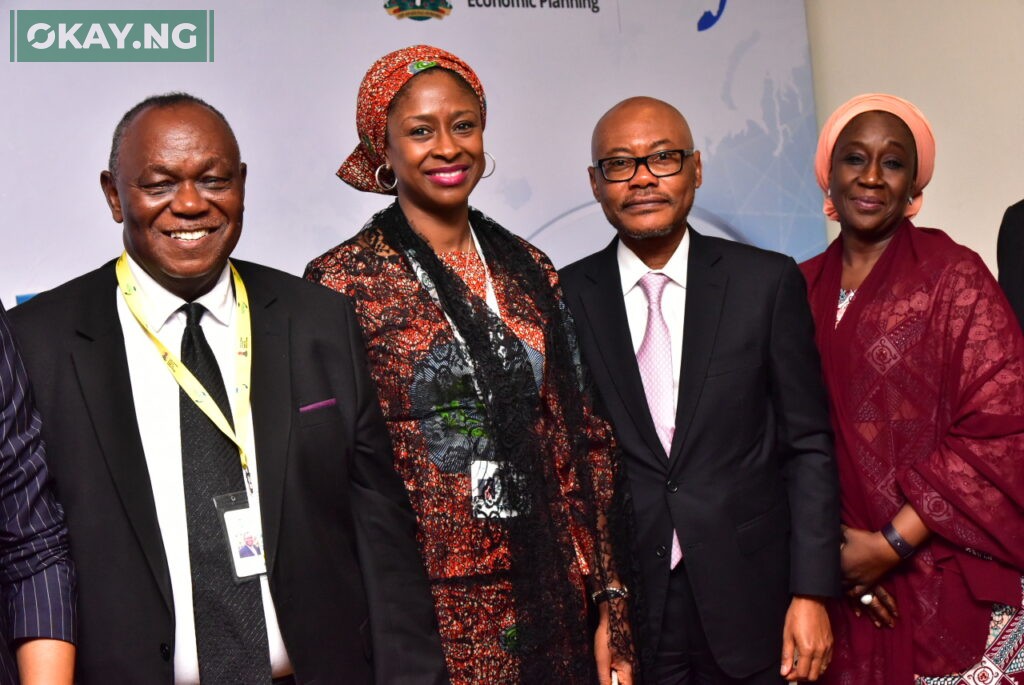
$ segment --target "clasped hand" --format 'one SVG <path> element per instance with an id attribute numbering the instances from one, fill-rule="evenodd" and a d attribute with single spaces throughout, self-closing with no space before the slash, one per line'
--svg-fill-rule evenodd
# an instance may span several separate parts
<path id="1" fill-rule="evenodd" d="M 899 556 L 881 533 L 844 526 L 841 548 L 841 565 L 846 593 L 857 617 L 866 612 L 876 627 L 893 627 L 899 614 L 895 598 L 879 583 L 900 561 Z M 864 604 L 861 599 L 870 595 L 870 603 Z"/>

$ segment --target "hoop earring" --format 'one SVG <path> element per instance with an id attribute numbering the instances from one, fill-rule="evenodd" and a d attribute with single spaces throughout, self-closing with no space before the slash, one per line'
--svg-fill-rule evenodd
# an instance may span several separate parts
<path id="1" fill-rule="evenodd" d="M 374 173 L 375 180 L 379 188 L 385 192 L 389 192 L 395 189 L 397 185 L 397 178 L 394 179 L 390 186 L 381 181 L 381 174 L 382 170 L 386 171 L 390 171 L 390 167 L 386 162 L 377 167 Z"/>
<path id="2" fill-rule="evenodd" d="M 491 171 L 481 176 L 481 179 L 486 179 L 493 175 L 496 170 L 496 161 L 494 157 L 489 153 L 485 151 L 484 155 L 491 160 L 492 164 Z M 485 169 L 486 171 L 486 164 Z"/>

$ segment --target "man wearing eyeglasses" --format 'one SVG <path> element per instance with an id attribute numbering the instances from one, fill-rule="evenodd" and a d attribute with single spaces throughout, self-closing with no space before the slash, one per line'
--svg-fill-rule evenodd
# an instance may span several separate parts
<path id="1" fill-rule="evenodd" d="M 838 593 L 840 537 L 837 482 L 827 409 L 803 278 L 791 257 L 696 233 L 686 222 L 704 173 L 687 122 L 673 106 L 651 98 L 631 98 L 616 105 L 599 120 L 592 137 L 591 186 L 617 236 L 605 249 L 563 269 L 561 275 L 568 302 L 577 321 L 583 353 L 598 390 L 597 409 L 611 421 L 626 458 L 636 517 L 634 551 L 641 567 L 646 614 L 639 638 L 649 682 L 666 685 L 738 683 L 755 684 L 817 679 L 827 668 L 833 640 L 823 599 Z"/>

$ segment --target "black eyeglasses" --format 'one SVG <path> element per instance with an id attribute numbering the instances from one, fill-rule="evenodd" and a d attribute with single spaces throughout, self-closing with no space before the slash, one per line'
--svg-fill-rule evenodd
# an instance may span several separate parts
<path id="1" fill-rule="evenodd" d="M 695 154 L 695 149 L 677 149 L 675 150 L 664 150 L 642 157 L 631 157 L 625 156 L 613 157 L 597 160 L 595 165 L 601 172 L 604 179 L 609 182 L 624 182 L 629 181 L 635 176 L 640 164 L 644 164 L 652 175 L 659 178 L 674 175 L 681 171 L 685 159 Z"/>

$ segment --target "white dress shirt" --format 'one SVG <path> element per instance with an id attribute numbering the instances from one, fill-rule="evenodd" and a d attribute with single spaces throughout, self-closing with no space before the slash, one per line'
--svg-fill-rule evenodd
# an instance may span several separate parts
<path id="1" fill-rule="evenodd" d="M 688 229 L 676 250 L 662 269 L 651 269 L 629 248 L 620 240 L 617 246 L 617 257 L 625 306 L 634 352 L 638 351 L 642 343 L 647 326 L 648 310 L 647 298 L 639 284 L 640 279 L 650 272 L 664 273 L 671 280 L 666 284 L 661 301 L 662 314 L 669 329 L 671 350 L 673 361 L 673 412 L 675 412 L 678 401 L 681 366 L 686 294 L 687 270 L 690 234 Z"/>
<path id="2" fill-rule="evenodd" d="M 175 622 L 174 676 L 176 684 L 194 685 L 199 683 L 199 677 L 181 453 L 179 387 L 152 342 L 135 319 L 119 291 L 114 290 L 124 339 L 137 419 L 149 475 L 172 587 Z M 236 353 L 238 342 L 234 291 L 229 269 L 227 265 L 211 291 L 196 300 L 208 310 L 200 323 L 220 368 L 229 396 L 236 385 Z M 186 302 L 163 288 L 129 257 L 129 268 L 144 296 L 140 314 L 168 349 L 178 355 L 186 320 L 185 314 L 178 309 Z M 290 674 L 292 669 L 281 635 L 266 575 L 260 576 L 272 672 L 275 676 Z M 251 413 L 249 413 L 246 446 L 255 494 L 251 501 L 255 520 L 259 520 L 258 460 L 253 437 Z"/>

